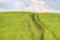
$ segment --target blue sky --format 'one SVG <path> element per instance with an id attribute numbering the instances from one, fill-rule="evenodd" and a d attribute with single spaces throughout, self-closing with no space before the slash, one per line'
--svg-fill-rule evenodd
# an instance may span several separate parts
<path id="1" fill-rule="evenodd" d="M 46 6 L 47 5 L 51 8 L 53 8 L 57 10 L 60 10 L 60 0 L 43 0 L 46 2 Z"/>
<path id="2" fill-rule="evenodd" d="M 41 12 L 46 11 L 60 11 L 60 0 L 0 0 L 0 11 L 1 11 L 5 10 L 3 11 L 8 10 L 13 10 L 18 11 L 16 10 L 23 11 L 30 11 L 39 12 L 43 11 Z"/>

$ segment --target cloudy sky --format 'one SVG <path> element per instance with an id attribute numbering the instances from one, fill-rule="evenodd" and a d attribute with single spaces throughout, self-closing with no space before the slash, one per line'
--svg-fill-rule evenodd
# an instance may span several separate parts
<path id="1" fill-rule="evenodd" d="M 4 11 L 8 10 L 9 11 L 27 11 L 40 12 L 47 12 L 58 11 L 59 13 L 60 9 L 60 0 L 0 0 L 0 11 Z"/>

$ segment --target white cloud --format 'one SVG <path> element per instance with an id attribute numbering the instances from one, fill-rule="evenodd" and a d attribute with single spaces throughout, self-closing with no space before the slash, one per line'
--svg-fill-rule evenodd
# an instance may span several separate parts
<path id="1" fill-rule="evenodd" d="M 26 7 L 26 11 L 30 11 L 39 12 L 51 12 L 55 11 L 55 10 L 48 7 L 43 0 L 31 0 L 32 2 L 31 6 L 27 8 Z"/>
<path id="2" fill-rule="evenodd" d="M 41 9 L 40 11 L 39 6 L 37 6 L 31 5 L 30 7 L 26 8 L 25 12 L 26 11 L 30 11 L 35 12 L 41 12 Z"/>
<path id="3" fill-rule="evenodd" d="M 43 0 L 29 0 L 32 2 L 30 6 L 29 7 L 25 7 L 27 6 L 22 2 L 19 1 L 21 0 L 14 0 L 12 6 L 13 4 L 13 8 L 9 11 L 13 10 L 11 11 L 15 10 L 16 11 L 25 11 L 38 12 L 50 12 L 55 11 L 55 10 L 48 7 Z M 3 3 L 5 4 L 8 0 L 0 0 L 0 4 L 4 4 Z M 27 3 L 29 3 L 28 1 Z M 10 4 L 9 3 L 9 5 L 10 5 Z"/>
<path id="4" fill-rule="evenodd" d="M 31 0 L 31 2 L 35 2 L 33 3 L 38 2 L 41 0 Z"/>

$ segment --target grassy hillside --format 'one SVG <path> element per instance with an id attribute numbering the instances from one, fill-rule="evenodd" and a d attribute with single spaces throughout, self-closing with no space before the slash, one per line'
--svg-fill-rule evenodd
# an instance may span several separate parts
<path id="1" fill-rule="evenodd" d="M 44 14 L 40 13 L 39 15 L 39 13 L 25 12 L 1 12 L 0 15 L 0 40 L 60 40 L 60 14 L 52 13 L 42 13 Z"/>

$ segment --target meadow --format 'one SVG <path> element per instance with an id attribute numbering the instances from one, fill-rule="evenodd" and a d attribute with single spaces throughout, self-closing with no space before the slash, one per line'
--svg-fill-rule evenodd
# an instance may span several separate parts
<path id="1" fill-rule="evenodd" d="M 0 12 L 0 40 L 60 40 L 60 14 L 56 13 L 40 13 L 26 12 Z"/>

